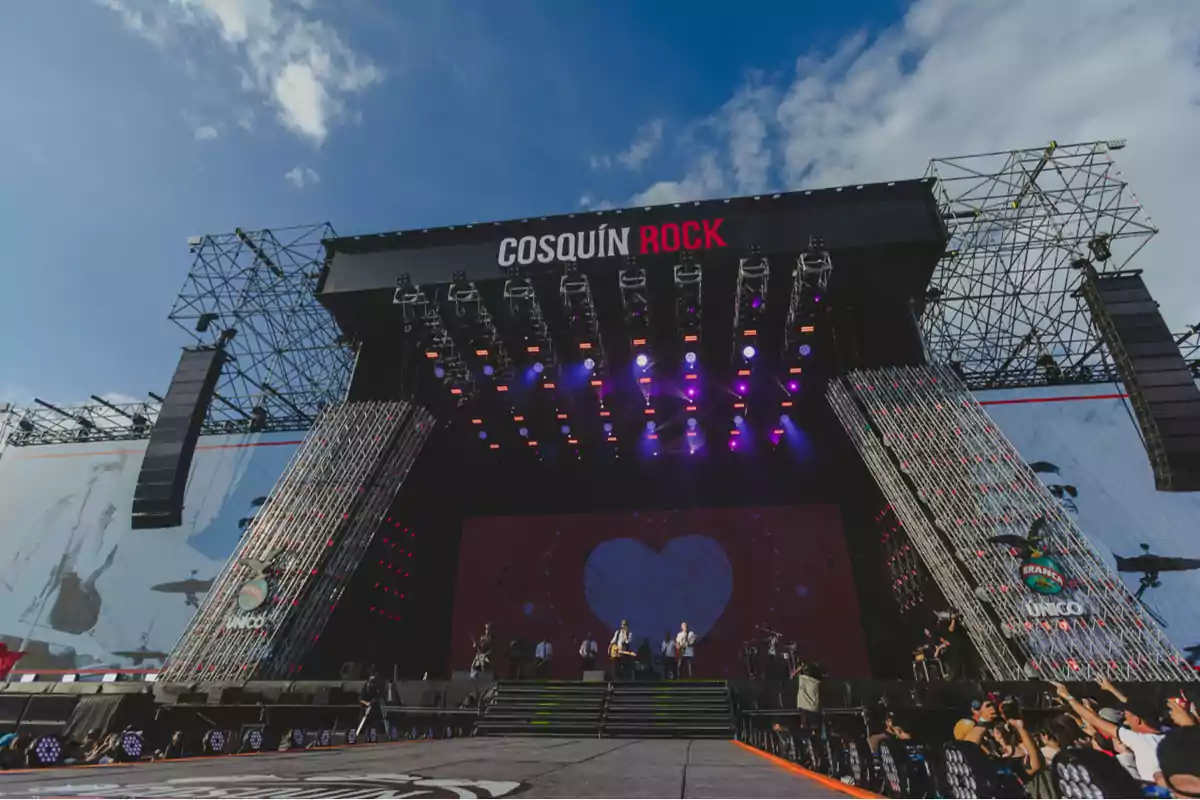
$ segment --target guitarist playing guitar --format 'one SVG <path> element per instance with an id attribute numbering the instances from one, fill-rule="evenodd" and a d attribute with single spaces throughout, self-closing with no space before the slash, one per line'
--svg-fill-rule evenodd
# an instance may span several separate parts
<path id="1" fill-rule="evenodd" d="M 633 638 L 627 620 L 622 620 L 620 626 L 614 634 L 609 647 L 609 657 L 613 661 L 614 677 L 618 678 L 631 672 L 630 666 L 636 657 L 636 653 L 631 650 Z"/>

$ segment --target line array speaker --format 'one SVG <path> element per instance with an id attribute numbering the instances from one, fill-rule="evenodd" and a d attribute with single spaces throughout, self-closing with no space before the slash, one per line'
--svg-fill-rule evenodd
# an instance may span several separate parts
<path id="1" fill-rule="evenodd" d="M 181 525 L 185 489 L 198 437 L 225 358 L 224 350 L 216 349 L 196 349 L 183 352 L 150 435 L 135 489 L 132 507 L 132 529 L 175 527 Z"/>
<path id="2" fill-rule="evenodd" d="M 1099 274 L 1088 263 L 1084 268 L 1082 293 L 1105 344 L 1114 357 L 1117 371 L 1126 389 L 1153 469 L 1156 488 L 1161 491 L 1200 491 L 1200 393 L 1196 381 L 1138 271 Z"/>

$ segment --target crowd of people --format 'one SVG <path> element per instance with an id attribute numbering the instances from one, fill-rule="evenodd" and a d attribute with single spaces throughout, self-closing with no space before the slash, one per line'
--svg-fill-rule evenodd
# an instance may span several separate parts
<path id="1" fill-rule="evenodd" d="M 1089 752 L 1099 754 L 1105 761 L 1091 761 L 1101 767 L 1107 762 L 1120 767 L 1103 771 L 1121 787 L 1119 796 L 1173 797 L 1200 797 L 1200 694 L 1194 684 L 1166 694 L 1161 686 L 1132 688 L 1123 692 L 1106 679 L 1099 680 L 1094 691 L 1073 691 L 1062 683 L 1050 683 L 1057 706 L 1027 714 L 1013 698 L 990 695 L 973 700 L 969 713 L 953 724 L 952 738 L 964 746 L 978 747 L 990 769 L 996 770 L 998 785 L 1008 786 L 1013 797 L 1052 798 L 1059 797 L 1052 777 L 1054 765 L 1063 753 Z M 889 714 L 867 739 L 873 753 L 879 753 L 880 742 L 891 739 L 908 743 L 919 737 L 915 726 Z"/>

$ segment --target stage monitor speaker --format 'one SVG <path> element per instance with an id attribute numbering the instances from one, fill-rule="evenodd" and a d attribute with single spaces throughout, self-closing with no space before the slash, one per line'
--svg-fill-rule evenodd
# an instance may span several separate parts
<path id="1" fill-rule="evenodd" d="M 224 361 L 224 351 L 217 349 L 196 349 L 183 352 L 169 388 L 152 429 L 135 489 L 132 510 L 132 529 L 142 529 L 176 527 L 181 525 L 185 489 L 198 437 Z"/>
<path id="2" fill-rule="evenodd" d="M 1200 491 L 1200 395 L 1195 376 L 1187 364 L 1138 271 L 1098 275 L 1089 263 L 1084 268 L 1083 295 L 1105 345 L 1113 355 L 1118 374 L 1125 387 L 1153 469 L 1156 488 L 1161 491 Z"/>

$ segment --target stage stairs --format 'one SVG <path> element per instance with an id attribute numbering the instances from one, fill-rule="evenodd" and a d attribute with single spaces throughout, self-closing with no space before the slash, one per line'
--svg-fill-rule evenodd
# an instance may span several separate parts
<path id="1" fill-rule="evenodd" d="M 733 738 L 734 720 L 729 687 L 725 681 L 684 680 L 657 682 L 612 682 L 601 728 L 601 737 L 640 737 Z"/>
<path id="2" fill-rule="evenodd" d="M 596 683 L 545 681 L 502 681 L 497 684 L 475 727 L 476 735 L 551 735 L 564 736 L 733 738 L 734 722 L 730 690 L 725 681 L 698 681 Z"/>
<path id="3" fill-rule="evenodd" d="M 541 735 L 598 736 L 608 692 L 608 684 L 601 682 L 501 681 L 496 684 L 492 695 L 475 726 L 476 735 Z"/>

